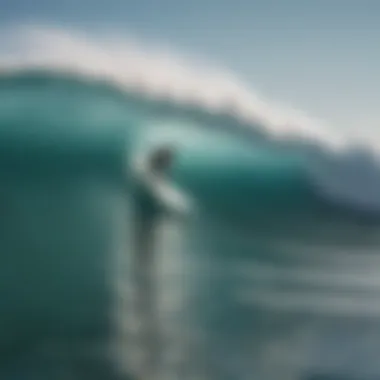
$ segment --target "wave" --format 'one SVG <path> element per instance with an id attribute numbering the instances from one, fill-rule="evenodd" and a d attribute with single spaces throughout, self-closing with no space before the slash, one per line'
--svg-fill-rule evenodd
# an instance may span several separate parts
<path id="1" fill-rule="evenodd" d="M 177 176 L 214 210 L 241 218 L 243 214 L 252 222 L 260 213 L 272 215 L 269 211 L 285 215 L 324 215 L 323 220 L 335 213 L 336 208 L 371 216 L 380 214 L 380 176 L 376 145 L 373 141 L 360 144 L 354 139 L 325 126 L 298 112 L 273 105 L 263 100 L 232 74 L 203 64 L 189 64 L 179 56 L 165 50 L 109 35 L 92 37 L 79 32 L 74 33 L 55 28 L 25 26 L 21 28 L 10 28 L 2 34 L 0 57 L 0 119 L 3 155 L 20 147 L 24 158 L 29 148 L 42 160 L 44 149 L 51 155 L 58 154 L 67 149 L 80 155 L 82 164 L 109 162 L 106 171 L 115 166 L 124 150 L 130 151 L 150 139 L 175 140 L 191 158 L 185 161 Z"/>
<path id="2" fill-rule="evenodd" d="M 378 336 L 378 323 L 356 318 L 379 315 L 377 270 L 379 241 L 378 226 L 380 211 L 380 176 L 376 144 L 372 141 L 358 146 L 354 140 L 291 110 L 285 111 L 264 101 L 229 73 L 201 65 L 188 65 L 172 53 L 107 36 L 92 38 L 79 33 L 30 26 L 10 29 L 0 36 L 0 159 L 1 177 L 17 173 L 37 175 L 82 175 L 94 170 L 124 180 L 126 161 L 143 146 L 168 140 L 180 146 L 178 163 L 172 175 L 201 203 L 206 212 L 188 225 L 185 245 L 168 257 L 162 266 L 176 272 L 176 260 L 186 264 L 192 275 L 189 281 L 174 280 L 161 291 L 166 295 L 187 283 L 189 294 L 181 293 L 179 326 L 185 326 L 190 318 L 198 330 L 190 331 L 201 343 L 192 352 L 190 364 L 195 364 L 202 353 L 207 362 L 224 371 L 230 364 L 225 358 L 239 359 L 246 373 L 257 373 L 262 360 L 261 351 L 271 360 L 270 367 L 283 372 L 283 365 L 276 362 L 279 350 L 267 350 L 277 344 L 288 353 L 295 349 L 306 351 L 311 345 L 329 353 L 316 337 L 331 335 L 327 328 L 338 330 L 336 342 L 341 342 L 340 328 L 349 346 L 355 347 L 365 325 L 369 335 Z M 23 283 L 29 285 L 26 297 L 22 286 L 14 298 L 4 297 L 6 305 L 23 304 L 22 310 L 33 309 L 33 326 L 40 322 L 38 312 L 43 311 L 43 328 L 32 331 L 55 331 L 54 324 L 65 337 L 72 323 L 75 335 L 81 330 L 90 335 L 103 324 L 104 310 L 108 316 L 109 294 L 103 283 L 104 253 L 104 240 L 114 225 L 106 222 L 97 192 L 60 187 L 61 181 L 42 188 L 14 181 L 0 190 L 11 200 L 8 213 L 17 218 L 3 221 L 2 236 L 6 248 L 21 252 L 7 257 L 3 281 L 11 290 L 19 273 L 25 276 Z M 22 325 L 16 340 L 30 327 L 27 311 L 23 317 L 2 332 L 2 347 L 13 345 L 15 326 Z M 364 366 L 371 369 L 376 363 L 369 354 Z M 15 222 L 23 226 L 21 238 L 15 235 Z M 29 295 L 30 291 L 42 295 L 41 303 Z M 25 259 L 27 271 L 20 271 L 20 258 Z M 37 243 L 38 260 L 29 252 Z M 312 341 L 304 344 L 304 337 L 310 330 Z M 70 314 L 62 313 L 64 306 L 70 304 Z M 75 292 L 67 286 L 68 282 L 78 285 Z M 250 348 L 253 341 L 257 350 L 253 357 Z M 59 250 L 51 256 L 52 247 L 58 246 Z M 326 316 L 340 317 L 331 321 Z"/>

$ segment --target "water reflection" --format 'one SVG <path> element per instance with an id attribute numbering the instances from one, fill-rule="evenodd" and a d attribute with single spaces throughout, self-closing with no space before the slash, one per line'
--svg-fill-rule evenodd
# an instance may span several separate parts
<path id="1" fill-rule="evenodd" d="M 328 379 L 335 380 L 378 379 L 380 375 L 380 363 L 377 359 L 377 354 L 380 350 L 380 336 L 379 307 L 380 295 L 376 264 L 378 260 L 375 250 L 363 246 L 361 251 L 347 252 L 347 261 L 343 251 L 335 248 L 324 246 L 300 246 L 289 251 L 285 244 L 277 245 L 272 241 L 234 236 L 205 217 L 183 230 L 174 224 L 163 223 L 157 277 L 161 305 L 160 314 L 164 345 L 160 371 L 163 379 L 229 379 L 292 380 Z M 318 251 L 324 259 L 317 262 L 314 258 Z M 360 266 L 353 257 L 362 254 Z"/>

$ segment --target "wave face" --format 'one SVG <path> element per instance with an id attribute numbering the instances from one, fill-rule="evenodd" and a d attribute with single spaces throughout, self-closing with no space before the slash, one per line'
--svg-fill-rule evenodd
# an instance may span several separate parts
<path id="1" fill-rule="evenodd" d="M 190 192 L 199 205 L 200 214 L 179 232 L 181 248 L 173 248 L 172 237 L 162 243 L 170 255 L 164 259 L 163 295 L 179 287 L 179 267 L 172 268 L 175 260 L 179 260 L 189 278 L 181 297 L 180 312 L 166 312 L 192 335 L 175 339 L 182 350 L 193 353 L 190 367 L 205 371 L 210 379 L 244 378 L 249 373 L 258 373 L 263 380 L 283 378 L 306 379 L 327 375 L 358 372 L 361 379 L 378 374 L 377 361 L 370 360 L 370 352 L 378 352 L 373 338 L 380 330 L 375 317 L 379 314 L 377 273 L 380 209 L 380 173 L 376 146 L 369 142 L 356 147 L 348 136 L 341 135 L 297 113 L 269 105 L 229 74 L 215 69 L 191 68 L 171 54 L 152 49 L 145 50 L 135 43 L 126 43 L 111 37 L 92 39 L 55 29 L 29 27 L 7 31 L 2 37 L 4 50 L 0 58 L 0 166 L 9 194 L 18 194 L 26 205 L 26 193 L 34 205 L 25 212 L 40 218 L 24 219 L 26 232 L 34 225 L 34 236 L 45 236 L 37 227 L 58 201 L 65 210 L 55 211 L 58 216 L 49 236 L 69 226 L 76 246 L 86 247 L 90 236 L 100 237 L 87 251 L 108 250 L 103 245 L 102 211 L 91 215 L 92 200 L 105 190 L 100 186 L 94 193 L 81 183 L 84 178 L 101 178 L 113 183 L 124 182 L 129 160 L 140 149 L 159 142 L 171 143 L 178 148 L 178 157 L 172 177 Z M 70 273 L 78 291 L 74 309 L 82 312 L 65 314 L 65 326 L 59 319 L 61 302 L 74 302 L 62 288 L 70 280 L 49 278 L 62 293 L 53 295 L 43 291 L 45 284 L 35 285 L 45 296 L 38 307 L 32 303 L 28 307 L 44 311 L 43 301 L 59 312 L 51 317 L 50 324 L 61 324 L 61 335 L 80 330 L 102 329 L 110 296 L 96 279 L 105 275 L 100 268 L 106 264 L 79 253 L 84 251 L 62 242 L 61 264 L 70 268 L 63 251 L 78 253 L 88 280 L 80 279 L 82 272 Z M 64 177 L 82 188 L 80 198 L 61 185 Z M 4 221 L 3 244 L 11 247 L 12 225 Z M 50 186 L 44 196 L 36 182 L 47 178 Z M 343 338 L 352 349 L 338 350 L 335 345 Z M 31 322 L 23 319 L 18 326 L 21 336 Z M 367 357 L 353 369 L 351 357 Z M 31 265 L 40 276 L 42 270 L 29 258 Z M 8 276 L 3 286 L 13 286 L 14 280 Z M 90 295 L 95 287 L 98 293 L 96 303 Z M 3 334 L 2 341 L 10 343 L 14 338 Z M 26 297 L 20 289 L 14 299 Z M 92 306 L 82 311 L 81 302 Z M 359 345 L 357 336 L 365 337 Z M 77 200 L 71 203 L 69 193 Z M 108 205 L 105 198 L 100 207 Z M 28 281 L 38 281 L 31 275 Z"/>
<path id="2" fill-rule="evenodd" d="M 85 35 L 69 33 L 58 29 L 29 27 L 7 30 L 3 36 L 4 53 L 0 57 L 2 99 L 0 113 L 2 141 L 10 150 L 15 132 L 30 140 L 31 150 L 33 138 L 37 149 L 42 143 L 51 152 L 78 147 L 82 138 L 83 163 L 88 155 L 86 148 L 107 156 L 107 147 L 118 146 L 123 142 L 132 149 L 151 139 L 169 140 L 181 147 L 182 166 L 177 175 L 215 210 L 238 214 L 243 212 L 248 218 L 261 207 L 269 207 L 277 214 L 311 214 L 321 213 L 317 209 L 339 209 L 371 215 L 380 212 L 380 183 L 376 144 L 373 140 L 357 144 L 358 139 L 351 138 L 312 120 L 301 113 L 268 104 L 229 73 L 199 65 L 193 67 L 166 51 L 143 48 L 135 43 L 118 40 L 111 36 L 93 39 Z M 33 136 L 24 131 L 24 124 L 33 124 Z M 49 141 L 37 142 L 45 133 Z M 219 180 L 224 186 L 214 186 Z"/>

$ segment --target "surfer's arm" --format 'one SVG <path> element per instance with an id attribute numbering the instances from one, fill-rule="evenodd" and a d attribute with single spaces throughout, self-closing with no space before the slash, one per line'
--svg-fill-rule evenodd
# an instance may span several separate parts
<path id="1" fill-rule="evenodd" d="M 148 160 L 144 157 L 141 157 L 135 160 L 133 170 L 137 180 L 141 182 L 149 191 L 154 199 L 158 202 L 163 209 L 170 214 L 177 217 L 185 217 L 191 213 L 189 212 L 193 209 L 193 205 L 189 198 L 191 197 L 186 196 L 184 192 L 175 187 L 174 184 L 166 180 L 164 176 L 159 176 L 152 172 L 148 164 Z"/>
<path id="2" fill-rule="evenodd" d="M 183 191 L 176 188 L 173 184 L 166 181 L 162 179 L 157 179 L 152 187 L 152 192 L 160 204 L 166 211 L 174 216 L 179 217 L 187 217 L 194 208 L 190 199 Z"/>

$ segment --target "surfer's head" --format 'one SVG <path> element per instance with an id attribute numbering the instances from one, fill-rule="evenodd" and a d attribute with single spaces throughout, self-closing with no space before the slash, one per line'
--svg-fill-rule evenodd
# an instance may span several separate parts
<path id="1" fill-rule="evenodd" d="M 164 172 L 168 171 L 171 167 L 173 163 L 175 155 L 175 152 L 172 146 L 163 146 L 154 150 L 149 159 L 151 169 L 156 172 Z"/>

